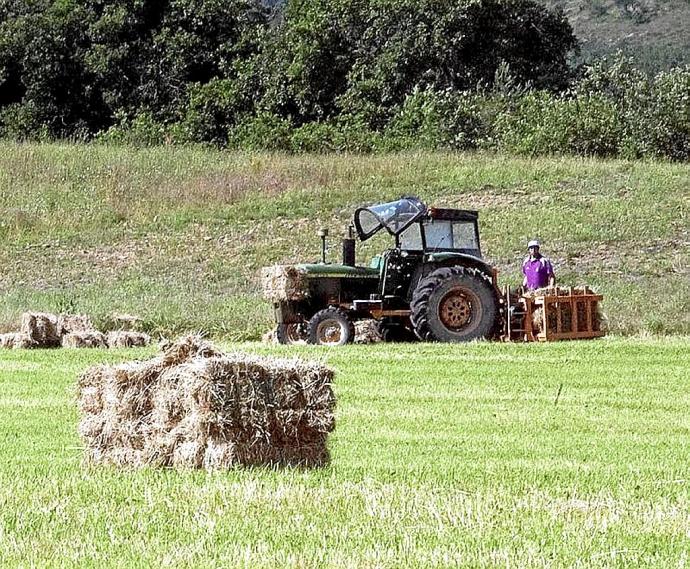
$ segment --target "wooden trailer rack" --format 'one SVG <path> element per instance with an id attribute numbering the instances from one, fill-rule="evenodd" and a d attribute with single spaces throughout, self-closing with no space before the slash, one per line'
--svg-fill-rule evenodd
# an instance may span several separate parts
<path id="1" fill-rule="evenodd" d="M 507 309 L 506 326 L 504 338 L 509 341 L 552 341 L 596 338 L 604 336 L 606 332 L 602 330 L 598 307 L 598 303 L 603 300 L 603 296 L 594 292 L 587 287 L 551 287 L 542 294 L 523 295 L 511 303 L 509 290 L 504 288 L 504 301 Z"/>

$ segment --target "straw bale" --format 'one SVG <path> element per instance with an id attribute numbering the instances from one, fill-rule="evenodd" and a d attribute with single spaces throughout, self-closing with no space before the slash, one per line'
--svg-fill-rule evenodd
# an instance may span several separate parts
<path id="1" fill-rule="evenodd" d="M 335 427 L 334 411 L 335 403 L 332 387 L 333 371 L 317 363 L 234 354 L 226 355 L 197 336 L 190 336 L 171 345 L 164 352 L 150 360 L 109 366 L 96 366 L 83 373 L 79 380 L 79 406 L 82 416 L 78 430 L 86 445 L 86 459 L 92 462 L 137 467 L 145 465 L 184 468 L 227 468 L 239 465 L 267 464 L 316 466 L 328 462 L 327 436 Z"/>
<path id="2" fill-rule="evenodd" d="M 13 333 L 0 334 L 0 348 L 11 349 L 24 349 L 31 348 L 35 345 L 29 336 L 20 332 L 13 332 Z"/>
<path id="3" fill-rule="evenodd" d="M 378 332 L 376 321 L 372 319 L 367 319 L 363 320 L 355 321 L 355 334 L 354 343 L 359 344 L 365 344 L 378 343 L 382 341 L 381 337 Z"/>
<path id="4" fill-rule="evenodd" d="M 267 344 L 277 344 L 278 340 L 275 328 L 270 330 L 269 330 L 263 334 L 261 339 L 262 343 Z"/>
<path id="5" fill-rule="evenodd" d="M 120 330 L 125 331 L 134 331 L 135 329 L 143 320 L 141 317 L 135 315 L 127 314 L 113 314 L 111 318 L 118 323 Z"/>
<path id="6" fill-rule="evenodd" d="M 106 341 L 109 348 L 122 348 L 143 347 L 149 345 L 151 340 L 150 336 L 142 332 L 126 331 L 113 331 L 108 332 Z"/>
<path id="7" fill-rule="evenodd" d="M 57 333 L 62 336 L 72 333 L 97 331 L 88 315 L 81 315 L 59 314 L 57 322 Z"/>
<path id="8" fill-rule="evenodd" d="M 298 301 L 309 297 L 309 283 L 306 273 L 302 270 L 295 266 L 289 265 L 276 265 L 269 267 L 263 267 L 260 274 L 263 292 L 266 299 L 273 302 L 292 301 Z"/>
<path id="9" fill-rule="evenodd" d="M 30 338 L 34 347 L 43 348 L 59 347 L 60 343 L 60 335 L 57 328 L 58 318 L 55 314 L 27 312 L 22 315 L 21 322 L 21 332 Z"/>
<path id="10" fill-rule="evenodd" d="M 103 333 L 96 331 L 83 331 L 81 332 L 74 332 L 63 335 L 61 343 L 63 348 L 108 348 L 105 335 Z"/>
<path id="11" fill-rule="evenodd" d="M 586 293 L 589 294 L 594 293 L 594 290 L 587 285 L 581 285 L 573 287 L 565 287 L 556 285 L 554 286 L 549 286 L 532 290 L 528 290 L 524 292 L 524 296 L 532 298 L 539 296 L 569 296 L 571 289 L 574 294 L 582 294 Z"/>

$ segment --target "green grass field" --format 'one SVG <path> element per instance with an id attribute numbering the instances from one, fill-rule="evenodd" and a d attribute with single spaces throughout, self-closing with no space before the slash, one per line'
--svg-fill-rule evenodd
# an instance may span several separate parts
<path id="1" fill-rule="evenodd" d="M 314 261 L 321 255 L 316 229 L 327 225 L 332 232 L 330 260 L 339 260 L 339 240 L 356 207 L 415 193 L 431 204 L 479 210 L 484 255 L 501 270 L 501 283 L 520 284 L 519 270 L 528 239 L 540 236 L 563 284 L 592 284 L 605 295 L 604 307 L 613 331 L 620 334 L 653 333 L 690 334 L 690 193 L 690 165 L 576 158 L 517 158 L 488 154 L 421 153 L 366 156 L 293 156 L 233 153 L 199 148 L 164 148 L 140 149 L 93 146 L 0 144 L 0 332 L 16 328 L 23 310 L 88 312 L 100 327 L 107 327 L 116 311 L 141 315 L 147 331 L 169 335 L 197 329 L 228 340 L 256 339 L 273 324 L 270 307 L 258 295 L 256 273 L 261 266 L 278 262 Z M 383 235 L 358 247 L 359 260 L 366 264 L 373 255 L 392 246 Z"/>
<path id="2" fill-rule="evenodd" d="M 255 344 L 232 346 L 257 352 L 324 358 L 337 369 L 337 428 L 330 441 L 332 464 L 314 471 L 249 469 L 226 472 L 127 471 L 83 467 L 76 425 L 75 381 L 78 374 L 92 363 L 128 359 L 151 351 L 17 351 L 0 353 L 0 565 L 27 567 L 102 566 L 241 567 L 685 567 L 690 553 L 690 375 L 688 338 L 609 339 L 555 344 L 379 345 L 336 349 L 268 347 Z"/>

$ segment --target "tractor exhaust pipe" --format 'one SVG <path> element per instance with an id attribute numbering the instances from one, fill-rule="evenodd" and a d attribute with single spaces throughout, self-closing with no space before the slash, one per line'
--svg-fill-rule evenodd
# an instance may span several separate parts
<path id="1" fill-rule="evenodd" d="M 354 267 L 356 263 L 355 242 L 352 224 L 348 228 L 348 237 L 343 240 L 343 265 L 348 266 Z"/>
<path id="2" fill-rule="evenodd" d="M 326 265 L 326 256 L 327 246 L 326 242 L 329 232 L 327 228 L 322 228 L 318 230 L 318 235 L 321 239 L 321 263 Z"/>

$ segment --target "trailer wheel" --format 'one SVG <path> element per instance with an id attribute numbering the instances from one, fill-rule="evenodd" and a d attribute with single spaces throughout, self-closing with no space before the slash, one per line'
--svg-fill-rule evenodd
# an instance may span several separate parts
<path id="1" fill-rule="evenodd" d="M 346 313 L 342 309 L 332 307 L 318 312 L 310 319 L 308 326 L 310 344 L 330 346 L 339 346 L 350 343 L 354 340 L 355 332 L 354 325 Z"/>
<path id="2" fill-rule="evenodd" d="M 499 303 L 492 286 L 485 275 L 476 269 L 465 267 L 448 267 L 435 270 L 420 282 L 413 295 L 411 306 L 411 320 L 417 335 L 421 340 L 447 342 L 460 342 L 490 337 L 494 334 L 499 320 Z"/>
<path id="3" fill-rule="evenodd" d="M 276 331 L 276 336 L 279 343 L 285 345 L 295 345 L 306 344 L 308 340 L 308 330 L 307 323 L 303 322 L 297 323 L 286 323 L 278 324 Z"/>

